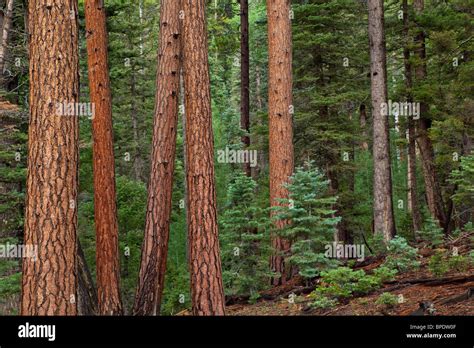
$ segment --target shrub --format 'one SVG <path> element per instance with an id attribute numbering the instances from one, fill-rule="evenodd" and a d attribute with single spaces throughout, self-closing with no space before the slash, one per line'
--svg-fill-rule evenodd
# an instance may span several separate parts
<path id="1" fill-rule="evenodd" d="M 420 267 L 420 263 L 417 259 L 417 249 L 410 246 L 404 238 L 399 236 L 397 236 L 388 242 L 387 248 L 388 250 L 388 255 L 385 261 L 384 265 L 389 268 L 393 269 L 397 269 L 398 271 L 403 272 Z"/>
<path id="2" fill-rule="evenodd" d="M 430 259 L 428 265 L 428 267 L 431 273 L 437 277 L 441 277 L 442 276 L 448 272 L 449 268 L 448 262 L 444 256 L 443 252 L 437 251 Z"/>
<path id="3" fill-rule="evenodd" d="M 465 272 L 469 267 L 469 260 L 467 257 L 460 255 L 456 256 L 453 256 L 449 258 L 448 263 L 449 269 L 454 271 L 461 272 Z"/>
<path id="4" fill-rule="evenodd" d="M 325 296 L 318 295 L 314 296 L 315 295 L 310 295 L 310 297 L 314 297 L 315 298 L 314 300 L 311 304 L 312 307 L 320 309 L 324 309 L 331 308 L 337 305 L 337 300 L 331 299 Z"/>
<path id="5" fill-rule="evenodd" d="M 417 233 L 419 237 L 430 245 L 434 248 L 440 246 L 443 242 L 444 235 L 444 231 L 431 216 L 427 221 L 422 230 Z"/>
<path id="6" fill-rule="evenodd" d="M 382 305 L 387 307 L 391 307 L 395 306 L 398 302 L 398 297 L 388 292 L 383 292 L 378 298 L 375 303 L 378 305 Z"/>
<path id="7" fill-rule="evenodd" d="M 390 268 L 385 266 L 381 266 L 373 270 L 373 274 L 379 279 L 380 283 L 384 283 L 385 282 L 394 280 L 398 272 L 397 269 Z"/>

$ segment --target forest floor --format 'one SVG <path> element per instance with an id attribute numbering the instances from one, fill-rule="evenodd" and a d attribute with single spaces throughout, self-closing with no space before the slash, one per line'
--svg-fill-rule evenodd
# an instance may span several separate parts
<path id="1" fill-rule="evenodd" d="M 318 283 L 318 279 L 313 286 L 305 286 L 301 279 L 297 279 L 290 283 L 261 293 L 260 299 L 255 304 L 250 304 L 242 299 L 234 299 L 232 304 L 227 307 L 227 314 L 237 316 L 262 315 L 284 316 L 295 315 L 310 315 L 329 316 L 352 315 L 358 316 L 369 315 L 387 315 L 402 316 L 409 315 L 419 309 L 419 303 L 426 301 L 432 302 L 435 310 L 434 315 L 474 315 L 474 296 L 467 296 L 469 288 L 474 289 L 474 268 L 472 264 L 465 272 L 451 272 L 439 277 L 434 277 L 428 269 L 429 258 L 434 254 L 434 250 L 422 247 L 419 251 L 421 264 L 418 270 L 400 274 L 392 281 L 386 283 L 379 289 L 367 295 L 352 297 L 329 309 L 316 309 L 309 306 L 313 300 L 309 295 Z M 388 292 L 404 300 L 390 308 L 375 303 L 377 299 L 384 292 Z M 365 260 L 364 265 L 354 269 L 362 269 L 367 273 L 382 264 L 384 259 L 380 257 Z M 468 249 L 465 244 L 459 248 L 463 255 Z M 291 294 L 297 295 L 291 302 Z M 450 245 L 460 244 L 455 241 Z"/>

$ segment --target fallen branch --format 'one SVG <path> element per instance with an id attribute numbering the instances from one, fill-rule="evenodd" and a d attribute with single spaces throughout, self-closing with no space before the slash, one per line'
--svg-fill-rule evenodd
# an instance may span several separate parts
<path id="1" fill-rule="evenodd" d="M 472 281 L 474 281 L 474 275 L 467 276 L 457 276 L 453 277 L 433 278 L 421 278 L 404 280 L 396 281 L 398 280 L 393 281 L 389 281 L 384 284 L 397 284 L 395 285 L 408 284 L 412 285 L 415 284 L 422 284 L 431 286 L 447 284 L 454 283 L 462 283 Z"/>

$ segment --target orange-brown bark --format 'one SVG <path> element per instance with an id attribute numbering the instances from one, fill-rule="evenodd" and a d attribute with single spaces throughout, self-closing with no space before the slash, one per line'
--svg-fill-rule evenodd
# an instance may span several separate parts
<path id="1" fill-rule="evenodd" d="M 78 163 L 78 117 L 61 114 L 58 109 L 58 103 L 77 103 L 79 90 L 78 57 L 78 32 L 77 1 L 67 0 L 52 3 L 36 0 L 29 0 L 30 59 L 30 109 L 28 155 L 27 197 L 26 202 L 24 244 L 38 247 L 36 258 L 24 258 L 23 263 L 21 315 L 76 315 L 76 239 L 77 217 Z"/>
<path id="2" fill-rule="evenodd" d="M 214 164 L 214 142 L 212 128 L 210 82 L 207 47 L 208 48 L 205 5 L 206 0 L 183 0 L 183 40 L 186 124 L 187 203 L 188 211 L 189 254 L 193 311 L 194 315 L 224 315 L 224 299 L 217 219 Z"/>
<path id="3" fill-rule="evenodd" d="M 288 197 L 288 191 L 283 185 L 287 183 L 294 170 L 294 162 L 292 114 L 292 42 L 290 12 L 291 0 L 268 0 L 267 5 L 269 52 L 269 134 L 269 154 L 270 196 L 271 206 L 277 206 L 281 204 L 278 200 Z M 289 242 L 277 236 L 272 236 L 272 244 L 276 252 L 271 258 L 271 270 L 281 274 L 281 278 L 274 278 L 272 282 L 276 285 L 286 282 L 291 276 L 290 266 L 285 265 L 285 255 L 289 253 L 291 246 Z M 283 228 L 289 221 L 276 221 L 276 228 Z"/>
<path id="4" fill-rule="evenodd" d="M 155 315 L 159 314 L 166 269 L 172 200 L 173 177 L 175 164 L 176 142 L 180 80 L 181 42 L 179 13 L 180 9 L 180 0 L 162 0 L 161 4 L 160 31 L 160 44 L 158 56 L 158 67 L 156 85 L 155 113 L 151 172 L 148 190 L 148 203 L 145 232 L 138 286 L 134 307 L 134 315 Z"/>
<path id="5" fill-rule="evenodd" d="M 95 113 L 92 118 L 93 152 L 94 203 L 96 238 L 96 257 L 98 302 L 100 314 L 105 315 L 117 315 L 122 313 L 122 306 L 119 283 L 120 277 L 117 211 L 116 204 L 115 169 L 113 143 L 112 110 L 110 84 L 108 65 L 106 17 L 104 4 L 102 0 L 85 0 L 86 35 L 87 44 L 90 99 L 95 109 Z"/>

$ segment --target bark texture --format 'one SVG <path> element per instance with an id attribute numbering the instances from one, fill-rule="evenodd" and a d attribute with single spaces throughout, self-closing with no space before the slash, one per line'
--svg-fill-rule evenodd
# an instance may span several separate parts
<path id="1" fill-rule="evenodd" d="M 118 230 L 115 178 L 115 166 L 113 144 L 112 109 L 108 61 L 107 43 L 108 39 L 105 9 L 102 0 L 85 0 L 85 11 L 90 96 L 91 102 L 95 107 L 95 113 L 92 120 L 93 150 L 94 203 L 96 238 L 96 257 L 98 302 L 101 315 L 118 315 L 122 313 L 122 304 L 120 292 L 120 276 Z"/>
<path id="2" fill-rule="evenodd" d="M 292 110 L 292 39 L 290 13 L 291 1 L 287 0 L 267 0 L 267 7 L 269 51 L 269 103 L 268 107 L 269 117 L 269 164 L 270 186 L 270 197 L 271 207 L 280 205 L 277 199 L 288 198 L 288 191 L 282 184 L 287 183 L 294 170 L 293 129 Z M 276 277 L 271 281 L 275 285 L 284 284 L 291 276 L 291 269 L 285 263 L 285 256 L 290 252 L 291 244 L 278 236 L 272 236 L 272 244 L 276 252 L 271 258 L 271 270 L 280 274 L 282 277 Z M 281 220 L 276 222 L 276 228 L 282 228 L 290 222 Z"/>
<path id="3" fill-rule="evenodd" d="M 215 188 L 213 139 L 208 55 L 205 0 L 183 0 L 184 21 L 183 26 L 183 41 L 186 124 L 186 145 L 188 225 L 189 250 L 193 312 L 196 315 L 223 315 L 225 302 L 223 289 L 218 232 Z"/>
<path id="4" fill-rule="evenodd" d="M 38 247 L 36 258 L 24 258 L 23 263 L 21 315 L 77 315 L 76 295 L 76 246 L 78 171 L 78 117 L 61 114 L 57 103 L 76 103 L 78 99 L 79 85 L 78 62 L 78 32 L 77 1 L 65 0 L 53 3 L 37 0 L 29 0 L 30 60 L 30 113 L 29 130 L 27 192 L 25 218 L 25 231 L 24 244 Z"/>
<path id="5" fill-rule="evenodd" d="M 138 287 L 134 307 L 134 315 L 159 315 L 165 277 L 172 201 L 173 174 L 174 173 L 178 116 L 178 106 L 180 85 L 181 45 L 179 12 L 181 8 L 179 0 L 161 0 L 160 29 L 160 45 L 158 55 L 158 66 L 156 84 L 156 97 L 151 172 L 148 190 L 148 197 L 144 244 L 142 248 L 142 256 Z"/>
<path id="6" fill-rule="evenodd" d="M 369 18 L 369 35 L 371 70 L 371 87 L 373 130 L 374 185 L 374 229 L 375 233 L 383 233 L 385 242 L 389 240 L 395 235 L 395 225 L 393 209 L 390 150 L 389 131 L 389 116 L 382 114 L 382 104 L 387 102 L 386 54 L 385 38 L 384 31 L 384 15 L 383 0 L 368 0 Z"/>

